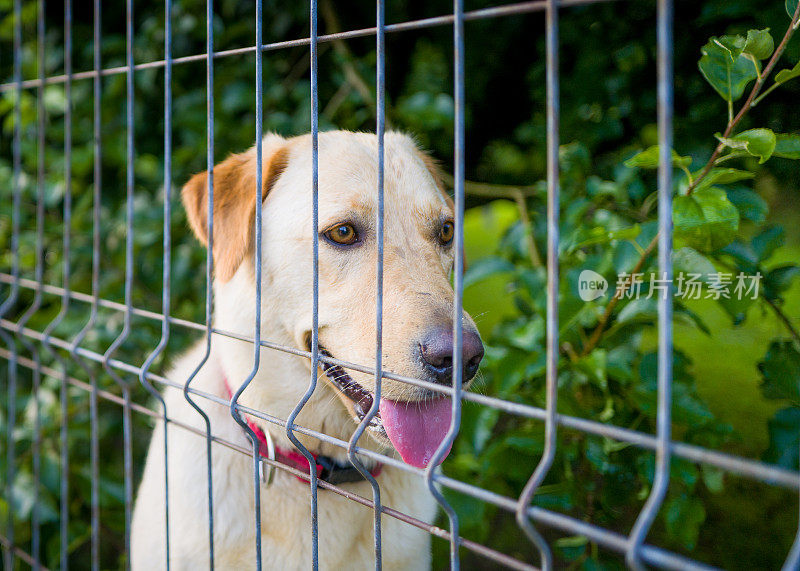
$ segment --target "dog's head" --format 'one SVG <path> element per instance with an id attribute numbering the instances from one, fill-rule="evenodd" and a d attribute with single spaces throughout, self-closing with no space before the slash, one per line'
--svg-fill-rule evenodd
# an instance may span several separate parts
<path id="1" fill-rule="evenodd" d="M 376 353 L 378 169 L 378 148 L 376 135 L 344 132 L 327 132 L 319 135 L 319 191 L 318 226 L 313 227 L 311 137 L 284 139 L 270 134 L 264 139 L 262 157 L 262 317 L 266 338 L 289 339 L 300 349 L 309 349 L 312 329 L 313 254 L 312 243 L 314 232 L 319 239 L 319 344 L 321 353 L 352 363 L 374 366 Z M 385 133 L 382 360 L 384 371 L 449 386 L 452 382 L 453 324 L 454 293 L 449 280 L 454 261 L 453 205 L 443 189 L 435 163 L 404 134 Z M 255 148 L 221 162 L 214 170 L 213 253 L 218 296 L 221 285 L 233 280 L 253 284 L 253 263 L 256 168 Z M 399 381 L 383 379 L 380 412 L 368 431 L 381 443 L 388 438 L 407 463 L 426 466 L 449 426 L 451 402 L 439 393 Z M 372 405 L 375 386 L 374 375 L 320 363 L 328 389 L 334 392 L 355 422 L 360 420 Z M 182 190 L 190 224 L 201 241 L 207 244 L 207 173 L 194 176 Z M 463 314 L 463 378 L 466 383 L 474 377 L 484 350 L 472 318 Z M 305 382 L 296 388 L 301 395 Z"/>

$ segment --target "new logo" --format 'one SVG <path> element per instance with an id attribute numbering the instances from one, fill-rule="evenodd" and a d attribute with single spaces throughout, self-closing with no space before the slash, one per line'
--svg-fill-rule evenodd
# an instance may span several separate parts
<path id="1" fill-rule="evenodd" d="M 579 276 L 578 293 L 580 298 L 584 301 L 588 302 L 596 299 L 604 295 L 608 288 L 608 282 L 603 276 L 591 270 L 587 269 L 581 272 Z"/>

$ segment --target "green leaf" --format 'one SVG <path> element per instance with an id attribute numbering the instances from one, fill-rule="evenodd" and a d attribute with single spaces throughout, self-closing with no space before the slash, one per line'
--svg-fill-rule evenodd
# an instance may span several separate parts
<path id="1" fill-rule="evenodd" d="M 695 191 L 712 186 L 715 184 L 726 184 L 754 178 L 754 173 L 747 171 L 731 168 L 714 168 L 695 187 Z"/>
<path id="2" fill-rule="evenodd" d="M 725 35 L 718 38 L 710 38 L 709 43 L 715 43 L 725 49 L 730 54 L 731 62 L 738 56 L 741 55 L 746 44 L 746 38 L 738 34 L 736 35 Z"/>
<path id="3" fill-rule="evenodd" d="M 748 310 L 756 301 L 752 298 L 753 292 L 749 291 L 746 295 L 743 290 L 740 296 L 735 293 L 735 288 L 739 281 L 735 279 L 732 286 L 733 293 L 729 298 L 721 297 L 717 302 L 728 315 L 731 319 L 733 325 L 737 327 L 743 324 L 747 317 Z M 748 278 L 744 283 L 744 287 L 747 288 L 751 285 Z"/>
<path id="4" fill-rule="evenodd" d="M 775 133 L 769 129 L 763 128 L 758 128 L 745 131 L 730 138 L 723 137 L 718 133 L 714 135 L 720 142 L 733 149 L 740 149 L 745 151 L 751 155 L 759 158 L 759 164 L 766 162 L 772 155 L 775 149 L 777 143 L 777 139 Z"/>
<path id="5" fill-rule="evenodd" d="M 633 240 L 638 237 L 641 232 L 641 228 L 639 224 L 635 224 L 631 227 L 618 229 L 616 230 L 608 230 L 602 227 L 596 227 L 589 230 L 583 240 L 568 249 L 572 251 L 592 245 L 601 244 L 605 244 L 615 240 Z"/>
<path id="6" fill-rule="evenodd" d="M 647 323 L 657 318 L 657 301 L 655 297 L 648 299 L 645 295 L 631 300 L 618 314 L 617 321 L 620 324 L 633 321 L 643 322 Z"/>
<path id="7" fill-rule="evenodd" d="M 763 361 L 758 364 L 758 368 L 763 378 L 761 389 L 765 398 L 772 399 L 787 399 L 800 403 L 800 353 L 791 341 L 773 341 L 769 347 Z"/>
<path id="8" fill-rule="evenodd" d="M 762 231 L 751 239 L 751 247 L 756 254 L 758 261 L 762 262 L 770 258 L 775 251 L 785 243 L 785 234 L 782 226 L 770 226 Z"/>
<path id="9" fill-rule="evenodd" d="M 469 266 L 465 272 L 463 278 L 463 286 L 465 288 L 497 274 L 512 272 L 515 268 L 513 264 L 504 259 L 496 257 L 486 257 L 478 260 Z"/>
<path id="10" fill-rule="evenodd" d="M 482 452 L 487 442 L 491 439 L 494 428 L 499 418 L 499 411 L 483 408 L 478 414 L 476 424 L 473 435 L 473 447 L 476 454 Z"/>
<path id="11" fill-rule="evenodd" d="M 786 10 L 789 15 L 790 18 L 793 18 L 798 4 L 798 0 L 786 0 L 785 2 Z"/>
<path id="12" fill-rule="evenodd" d="M 702 252 L 707 252 L 717 250 L 729 244 L 734 238 L 739 225 L 739 213 L 735 206 L 729 201 L 724 190 L 715 187 L 711 187 L 694 193 L 688 196 L 679 196 L 674 199 L 672 216 L 674 227 L 674 235 L 676 239 L 684 244 Z"/>
<path id="13" fill-rule="evenodd" d="M 738 100 L 743 94 L 747 84 L 756 79 L 758 75 L 754 63 L 741 53 L 747 41 L 742 36 L 724 36 L 720 38 L 712 38 L 701 50 L 702 56 L 698 64 L 701 72 L 710 85 L 727 101 L 732 102 Z"/>
<path id="14" fill-rule="evenodd" d="M 540 347 L 545 334 L 545 328 L 543 320 L 529 320 L 515 328 L 511 332 L 508 338 L 508 342 L 514 346 L 527 351 L 533 351 Z"/>
<path id="15" fill-rule="evenodd" d="M 728 199 L 736 206 L 739 211 L 741 218 L 760 224 L 764 222 L 768 213 L 768 206 L 765 200 L 755 192 L 747 188 L 738 185 L 737 187 L 726 189 Z"/>
<path id="16" fill-rule="evenodd" d="M 738 240 L 725 247 L 722 252 L 732 257 L 738 267 L 746 271 L 755 272 L 759 261 L 757 255 L 753 250 L 750 244 L 746 244 Z"/>
<path id="17" fill-rule="evenodd" d="M 706 488 L 713 493 L 718 493 L 724 490 L 724 482 L 725 472 L 718 468 L 705 464 L 701 465 L 701 475 Z"/>
<path id="18" fill-rule="evenodd" d="M 618 381 L 623 381 L 626 383 L 633 379 L 633 373 L 631 369 L 631 364 L 638 354 L 633 348 L 628 345 L 617 345 L 608 351 L 607 358 L 607 371 L 608 375 Z"/>
<path id="19" fill-rule="evenodd" d="M 798 451 L 800 443 L 800 408 L 793 406 L 779 410 L 768 423 L 768 428 L 770 443 L 768 450 L 764 454 L 763 459 L 768 462 L 774 463 L 786 468 L 796 470 L 798 466 Z"/>
<path id="20" fill-rule="evenodd" d="M 695 547 L 699 533 L 700 528 L 706 517 L 706 512 L 702 500 L 696 497 L 685 494 L 671 499 L 665 505 L 666 512 L 665 517 L 666 528 L 669 535 L 680 542 L 684 547 L 691 550 Z"/>
<path id="21" fill-rule="evenodd" d="M 580 358 L 574 365 L 589 377 L 592 383 L 604 389 L 607 389 L 607 353 L 605 349 L 596 349 L 589 354 Z"/>
<path id="22" fill-rule="evenodd" d="M 800 275 L 800 267 L 793 264 L 785 264 L 769 270 L 764 277 L 764 297 L 771 299 L 777 299 L 779 295 L 789 289 L 794 278 Z"/>
<path id="23" fill-rule="evenodd" d="M 465 528 L 480 529 L 487 526 L 486 506 L 487 504 L 472 497 L 452 490 L 448 488 L 444 491 L 447 501 L 458 513 L 461 521 Z"/>
<path id="24" fill-rule="evenodd" d="M 674 251 L 672 255 L 673 268 L 676 275 L 683 273 L 684 275 L 693 274 L 701 274 L 699 280 L 704 283 L 708 280 L 708 276 L 717 272 L 716 268 L 709 259 L 690 247 L 683 247 Z"/>
<path id="25" fill-rule="evenodd" d="M 769 33 L 769 28 L 762 30 L 749 30 L 747 34 L 746 42 L 742 52 L 750 55 L 759 60 L 767 59 L 771 56 L 774 50 L 774 42 L 772 37 Z"/>
<path id="26" fill-rule="evenodd" d="M 796 134 L 776 134 L 776 146 L 772 156 L 796 160 L 800 160 L 800 135 Z"/>
<path id="27" fill-rule="evenodd" d="M 625 166 L 632 168 L 658 168 L 659 164 L 659 145 L 654 145 L 630 158 L 624 162 Z M 680 156 L 673 148 L 672 153 L 672 165 L 679 167 L 689 167 L 692 162 L 692 158 L 687 156 Z"/>
<path id="28" fill-rule="evenodd" d="M 778 84 L 782 84 L 796 77 L 800 76 L 800 61 L 791 69 L 785 69 L 778 72 L 775 77 L 775 82 Z"/>
<path id="29" fill-rule="evenodd" d="M 698 328 L 700 330 L 707 335 L 711 337 L 711 331 L 700 316 L 700 315 L 676 301 L 674 309 L 674 319 L 675 323 L 679 323 Z"/>
<path id="30" fill-rule="evenodd" d="M 554 543 L 555 546 L 559 551 L 562 557 L 567 561 L 574 561 L 584 555 L 588 543 L 588 538 L 584 536 L 575 536 L 571 537 L 559 538 Z"/>

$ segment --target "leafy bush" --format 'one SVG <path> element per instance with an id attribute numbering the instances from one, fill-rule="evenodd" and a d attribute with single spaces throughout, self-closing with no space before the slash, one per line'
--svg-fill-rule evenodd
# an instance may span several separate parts
<path id="1" fill-rule="evenodd" d="M 681 274 L 698 276 L 699 296 L 717 301 L 737 327 L 746 320 L 750 306 L 761 303 L 785 323 L 760 366 L 765 397 L 789 402 L 769 423 L 770 445 L 763 459 L 796 470 L 800 429 L 800 341 L 796 322 L 782 313 L 783 298 L 800 268 L 795 263 L 775 264 L 769 261 L 785 237 L 781 228 L 765 224 L 767 204 L 750 186 L 762 164 L 774 157 L 800 160 L 800 135 L 775 133 L 767 128 L 740 129 L 743 117 L 778 87 L 799 75 L 797 65 L 778 72 L 770 85 L 769 75 L 781 55 L 768 29 L 711 39 L 702 49 L 698 69 L 728 105 L 728 123 L 711 157 L 704 164 L 672 150 L 674 169 L 684 175 L 675 177 L 673 211 L 675 288 L 682 289 Z M 658 272 L 651 254 L 656 244 L 654 177 L 650 172 L 658 167 L 658 146 L 643 150 L 613 168 L 608 179 L 596 175 L 589 150 L 579 142 L 562 146 L 559 314 L 560 357 L 558 363 L 559 412 L 654 434 L 657 390 L 654 338 Z M 539 253 L 545 249 L 546 226 L 538 223 L 531 230 L 522 219 L 509 227 L 493 257 L 485 257 L 470 267 L 464 279 L 469 285 L 502 273 L 516 309 L 493 328 L 483 372 L 488 393 L 516 402 L 545 406 L 546 272 Z M 626 532 L 633 525 L 653 482 L 654 457 L 629 445 L 560 428 L 556 460 L 533 503 Z M 467 406 L 455 458 L 446 468 L 447 474 L 516 498 L 545 449 L 540 422 L 501 415 L 495 410 Z M 670 547 L 694 554 L 712 495 L 724 491 L 726 477 L 716 469 L 673 458 L 669 490 L 655 535 Z M 673 435 L 681 441 L 713 449 L 731 443 L 731 428 L 717 420 L 697 394 L 689 356 L 676 349 L 673 364 Z M 514 521 L 474 500 L 450 492 L 453 502 L 462 507 L 464 532 L 514 551 L 522 540 Z M 554 538 L 558 556 L 572 565 L 613 564 L 583 537 Z M 618 287 L 613 294 L 584 302 L 577 294 L 585 270 L 596 272 Z M 676 296 L 674 320 L 712 334 L 690 304 Z M 544 182 L 529 187 L 530 220 L 544 220 L 546 197 Z M 732 290 L 738 276 L 761 276 L 759 295 Z M 789 547 L 769 544 L 776 565 Z M 720 292 L 727 273 L 731 296 Z M 787 39 L 798 16 L 793 7 Z M 749 93 L 736 116 L 733 106 Z M 631 280 L 632 274 L 641 274 L 641 284 Z"/>
<path id="2" fill-rule="evenodd" d="M 642 272 L 645 295 L 653 269 L 655 173 L 653 1 L 627 4 L 624 20 L 617 6 L 574 7 L 562 11 L 562 199 L 560 313 L 559 412 L 651 433 L 655 426 L 655 300 L 605 297 L 584 303 L 577 294 L 581 271 L 592 269 L 616 285 L 618 272 Z M 796 469 L 800 418 L 797 321 L 782 308 L 798 266 L 774 261 L 786 234 L 769 222 L 768 202 L 757 185 L 769 176 L 783 181 L 780 192 L 797 192 L 798 120 L 796 112 L 798 43 L 790 42 L 778 68 L 768 64 L 788 25 L 782 2 L 711 0 L 676 6 L 681 33 L 676 35 L 675 270 L 703 275 L 703 296 L 715 290 L 712 273 L 763 275 L 758 300 L 712 299 L 734 326 L 747 326 L 760 307 L 783 322 L 761 364 L 764 395 L 783 406 L 769 423 L 770 445 L 763 460 Z M 465 278 L 470 290 L 496 293 L 473 304 L 474 315 L 500 300 L 504 309 L 478 318 L 488 344 L 481 391 L 516 402 L 544 406 L 545 191 L 543 183 L 530 183 L 544 176 L 544 50 L 541 36 L 530 37 L 539 15 L 471 22 L 467 26 L 468 168 L 468 185 L 470 216 L 519 209 L 519 219 L 500 231 L 495 251 L 486 252 L 489 232 L 468 236 L 468 246 L 487 255 L 471 264 Z M 780 490 L 753 498 L 753 490 L 711 468 L 673 459 L 670 492 L 650 540 L 728 566 L 777 564 L 794 534 L 794 508 Z M 626 533 L 650 490 L 654 463 L 652 454 L 617 442 L 561 428 L 556 461 L 534 503 Z M 0 521 L 13 509 L 17 542 L 29 542 L 34 494 L 37 490 L 45 564 L 58 566 L 60 369 L 49 353 L 35 344 L 19 348 L 24 358 L 41 359 L 47 367 L 36 404 L 30 397 L 30 373 L 21 366 L 15 430 L 17 467 L 12 495 L 0 500 Z M 413 131 L 440 159 L 452 157 L 451 35 L 446 28 L 388 36 L 388 117 L 393 127 Z M 134 306 L 158 311 L 161 301 L 163 170 L 163 86 L 159 69 L 136 71 Z M 444 469 L 447 474 L 511 497 L 517 497 L 540 457 L 543 445 L 542 423 L 465 403 L 461 434 Z M 102 256 L 99 295 L 121 302 L 125 259 L 125 75 L 103 78 Z M 373 129 L 374 121 L 373 39 L 320 44 L 320 123 L 323 128 Z M 93 153 L 91 81 L 73 84 L 73 144 L 71 289 L 90 292 Z M 43 89 L 46 112 L 44 282 L 62 283 L 65 184 L 63 150 L 65 100 L 63 85 Z M 309 130 L 308 49 L 295 48 L 264 54 L 264 127 L 289 136 Z M 176 65 L 173 71 L 173 182 L 177 185 L 205 166 L 205 80 L 201 63 Z M 216 159 L 249 146 L 254 133 L 253 54 L 216 60 Z M 123 565 L 122 421 L 118 405 L 100 400 L 102 563 L 109 567 Z M 79 568 L 88 564 L 90 496 L 88 400 L 83 390 L 69 392 L 70 511 L 70 561 Z M 696 391 L 695 366 L 686 352 L 675 351 L 673 432 L 677 440 L 734 451 L 742 437 L 717 418 Z M 204 254 L 187 233 L 185 216 L 175 200 L 173 211 L 172 314 L 202 322 Z M 464 536 L 532 561 L 537 554 L 507 513 L 452 492 Z M 36 261 L 36 91 L 22 91 L 23 206 L 20 254 L 23 276 L 33 278 Z M 253 44 L 252 6 L 233 0 L 215 2 L 216 50 Z M 174 3 L 175 56 L 204 52 L 203 1 Z M 161 8 L 135 4 L 136 62 L 162 59 L 164 18 Z M 585 540 L 545 530 L 564 566 L 617 566 L 620 560 Z M 265 42 L 306 36 L 306 7 L 265 4 Z M 124 65 L 124 14 L 119 3 L 104 3 L 103 66 Z M 116 355 L 140 365 L 160 338 L 160 323 L 135 317 L 130 337 Z M 371 3 L 356 3 L 340 14 L 325 0 L 320 5 L 322 33 L 361 27 L 373 18 Z M 14 91 L 0 94 L 0 188 L 10 189 Z M 103 353 L 123 328 L 120 312 L 104 309 L 81 346 Z M 75 71 L 92 68 L 91 13 L 75 14 Z M 60 14 L 47 14 L 46 73 L 62 73 L 63 52 Z M 389 6 L 389 22 L 446 14 L 451 5 L 438 1 Z M 24 77 L 37 76 L 34 4 L 25 4 Z M 54 335 L 72 340 L 87 322 L 87 305 L 74 300 Z M 42 483 L 34 491 L 30 448 L 37 406 L 42 426 Z M 0 200 L 0 267 L 11 267 L 10 200 Z M 676 300 L 675 321 L 716 335 L 694 304 Z M 48 294 L 27 325 L 41 332 L 60 311 L 60 298 Z M 134 415 L 134 466 L 139 473 L 149 433 L 148 418 Z M 729 533 L 731 523 L 718 513 L 734 513 L 736 521 L 756 521 L 775 542 L 757 542 L 743 526 Z M 196 336 L 176 326 L 158 369 Z M 13 26 L 10 0 L 0 0 L 0 39 L 10 45 Z M 101 387 L 120 395 L 120 388 L 95 364 L 86 364 Z M 33 299 L 25 288 L 8 318 L 18 319 Z M 0 433 L 7 434 L 7 395 L 0 395 Z M 127 377 L 136 403 L 149 399 L 134 377 Z M 434 539 L 437 567 L 444 567 L 446 545 Z M 0 59 L 0 78 L 11 78 L 10 58 Z M 69 360 L 69 373 L 85 381 L 88 374 Z M 765 504 L 773 511 L 769 522 L 760 521 Z M 699 39 L 725 31 L 702 47 Z M 6 474 L 6 455 L 0 455 L 0 473 Z M 725 126 L 715 139 L 713 125 Z"/>

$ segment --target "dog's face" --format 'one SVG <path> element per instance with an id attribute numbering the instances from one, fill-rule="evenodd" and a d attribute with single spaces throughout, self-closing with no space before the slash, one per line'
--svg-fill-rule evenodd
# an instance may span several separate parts
<path id="1" fill-rule="evenodd" d="M 376 356 L 378 167 L 376 136 L 333 131 L 319 136 L 319 192 L 318 225 L 313 227 L 311 138 L 307 136 L 286 140 L 275 137 L 265 138 L 263 160 L 262 288 L 264 321 L 284 330 L 300 349 L 310 348 L 313 313 L 313 234 L 318 234 L 319 270 L 319 345 L 322 353 L 345 361 L 373 366 Z M 432 162 L 404 134 L 385 134 L 384 202 L 383 311 L 382 348 L 383 370 L 448 386 L 452 383 L 453 291 L 449 281 L 454 259 L 454 228 L 452 204 L 442 189 Z M 406 383 L 383 379 L 380 412 L 368 430 L 378 441 L 388 438 L 407 462 L 424 467 L 441 441 L 450 423 L 450 400 L 438 393 Z M 233 156 L 215 169 L 215 206 L 214 249 L 217 280 L 227 280 L 236 272 L 254 272 L 246 252 L 251 250 L 255 179 L 254 153 Z M 320 363 L 328 389 L 332 390 L 355 421 L 360 421 L 373 403 L 375 375 Z M 472 318 L 463 314 L 463 379 L 468 382 L 475 374 L 484 351 Z M 194 229 L 203 240 L 205 219 L 202 215 L 204 179 L 199 175 L 183 191 Z"/>

